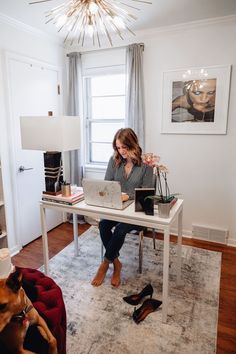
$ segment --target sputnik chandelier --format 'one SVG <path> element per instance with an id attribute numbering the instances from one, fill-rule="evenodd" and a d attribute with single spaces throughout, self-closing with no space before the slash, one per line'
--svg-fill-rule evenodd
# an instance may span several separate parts
<path id="1" fill-rule="evenodd" d="M 132 0 L 67 0 L 60 5 L 46 12 L 46 24 L 51 22 L 58 27 L 58 32 L 65 30 L 66 32 L 64 42 L 70 41 L 71 45 L 76 41 L 78 45 L 84 46 L 85 38 L 91 38 L 94 46 L 97 42 L 100 48 L 101 44 L 101 39 L 104 35 L 108 40 L 111 46 L 113 45 L 112 38 L 114 34 L 118 35 L 120 39 L 124 40 L 123 33 L 128 31 L 135 36 L 134 32 L 129 27 L 132 22 L 138 18 L 128 11 L 141 11 L 135 5 L 139 3 L 152 4 L 152 1 Z M 36 0 L 30 2 L 29 5 L 47 2 L 54 0 Z"/>

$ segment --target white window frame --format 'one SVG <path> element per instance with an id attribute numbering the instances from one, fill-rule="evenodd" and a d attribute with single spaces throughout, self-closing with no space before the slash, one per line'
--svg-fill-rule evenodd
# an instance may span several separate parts
<path id="1" fill-rule="evenodd" d="M 90 91 L 91 93 L 90 86 L 90 78 L 97 76 L 111 75 L 120 74 L 125 74 L 125 65 L 113 65 L 115 66 L 100 67 L 96 67 L 96 71 L 90 74 L 83 77 L 83 84 L 84 90 L 83 88 L 84 96 L 83 105 L 84 109 L 85 143 L 85 164 L 86 168 L 105 169 L 108 163 L 98 162 L 91 162 L 91 152 L 90 148 L 91 140 L 90 135 L 91 131 L 90 127 L 92 122 L 97 121 L 91 118 L 90 110 L 91 106 L 89 103 L 92 103 L 89 97 Z M 112 122 L 116 123 L 120 122 L 124 122 L 125 126 L 125 116 L 124 119 L 99 119 L 99 123 L 104 123 Z M 117 97 L 126 96 L 125 95 L 110 95 L 112 97 Z M 105 95 L 102 97 L 109 97 L 109 95 Z M 106 144 L 110 144 L 110 142 Z"/>

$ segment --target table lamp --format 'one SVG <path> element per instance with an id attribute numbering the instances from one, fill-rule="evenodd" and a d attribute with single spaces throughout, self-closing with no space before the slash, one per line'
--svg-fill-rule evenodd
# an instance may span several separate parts
<path id="1" fill-rule="evenodd" d="M 43 193 L 56 195 L 56 194 L 60 193 L 63 176 L 62 160 L 61 153 L 67 151 L 76 150 L 80 148 L 80 119 L 76 116 L 54 116 L 51 115 L 47 116 L 20 116 L 21 139 L 22 149 L 27 150 L 36 150 L 45 151 L 44 156 L 45 190 Z"/>

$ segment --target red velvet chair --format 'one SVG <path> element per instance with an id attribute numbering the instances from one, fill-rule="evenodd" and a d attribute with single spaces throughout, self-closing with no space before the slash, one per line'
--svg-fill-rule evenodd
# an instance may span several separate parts
<path id="1" fill-rule="evenodd" d="M 39 271 L 34 269 L 16 267 L 21 271 L 23 275 L 23 287 L 26 293 L 39 313 L 45 320 L 48 326 L 53 334 L 57 340 L 58 354 L 66 354 L 66 314 L 65 307 L 61 290 L 59 286 L 50 278 Z M 31 347 L 30 341 L 37 341 L 36 345 L 39 346 L 38 339 L 33 339 L 33 336 L 28 336 L 27 341 Z"/>

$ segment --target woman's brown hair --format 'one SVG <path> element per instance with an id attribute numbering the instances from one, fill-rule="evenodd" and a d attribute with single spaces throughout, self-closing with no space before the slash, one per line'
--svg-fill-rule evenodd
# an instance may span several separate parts
<path id="1" fill-rule="evenodd" d="M 115 165 L 118 166 L 120 165 L 122 161 L 122 157 L 119 153 L 116 146 L 116 140 L 118 139 L 122 145 L 126 146 L 128 150 L 128 152 L 133 163 L 134 164 L 140 166 L 142 161 L 142 150 L 140 146 L 139 145 L 137 136 L 134 131 L 130 128 L 122 128 L 117 131 L 114 137 L 113 142 L 114 155 Z"/>

